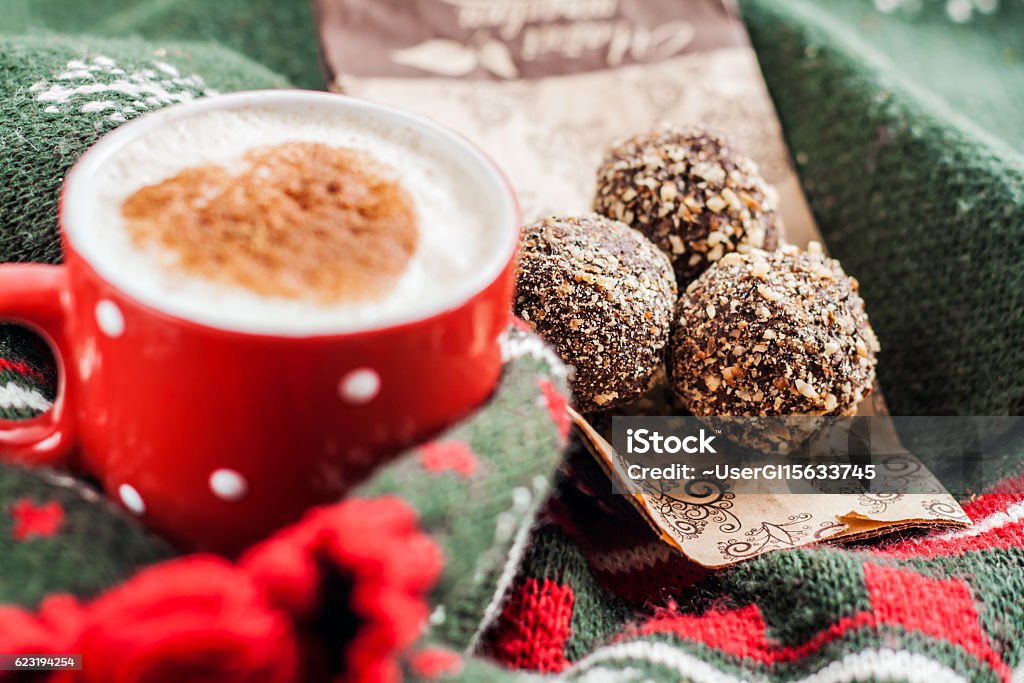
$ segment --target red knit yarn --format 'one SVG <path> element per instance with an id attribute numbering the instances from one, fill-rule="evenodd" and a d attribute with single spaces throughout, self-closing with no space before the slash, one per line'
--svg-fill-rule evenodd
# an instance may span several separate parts
<path id="1" fill-rule="evenodd" d="M 498 627 L 491 640 L 492 653 L 502 664 L 511 668 L 525 669 L 545 673 L 558 673 L 566 667 L 565 646 L 570 636 L 575 594 L 570 586 L 559 584 L 547 578 L 539 580 L 530 576 L 516 588 L 506 605 Z"/>
<path id="2" fill-rule="evenodd" d="M 21 498 L 11 507 L 10 514 L 14 522 L 12 537 L 17 541 L 22 541 L 32 536 L 51 536 L 59 530 L 64 520 L 64 511 L 59 502 L 53 501 L 44 505 L 38 505 L 26 498 Z"/>
<path id="3" fill-rule="evenodd" d="M 1024 501 L 1024 494 L 1014 493 L 989 493 L 961 505 L 962 509 L 971 517 L 972 521 L 977 522 L 990 515 L 1004 511 L 1012 505 Z"/>
<path id="4" fill-rule="evenodd" d="M 873 549 L 872 553 L 877 556 L 906 559 L 921 559 L 945 556 L 953 556 L 973 551 L 1024 547 L 1024 520 L 999 526 L 980 534 L 946 537 L 940 534 L 932 538 L 927 537 L 899 542 Z"/>
<path id="5" fill-rule="evenodd" d="M 26 363 L 21 361 L 13 361 L 7 358 L 0 357 L 0 371 L 9 370 L 24 376 L 30 377 L 38 381 L 45 381 L 45 376 L 38 370 Z"/>
<path id="6" fill-rule="evenodd" d="M 343 570 L 353 581 L 350 608 L 360 617 L 361 625 L 345 654 L 344 680 L 355 683 L 399 680 L 400 672 L 393 653 L 415 641 L 429 613 L 424 595 L 435 583 L 443 565 L 440 549 L 433 540 L 419 531 L 415 512 L 398 497 L 383 497 L 375 500 L 354 499 L 333 507 L 313 512 L 295 528 L 284 530 L 246 554 L 240 563 L 279 605 L 304 620 L 310 619 L 319 602 L 317 561 L 327 560 Z"/>
<path id="7" fill-rule="evenodd" d="M 630 627 L 620 636 L 620 640 L 660 633 L 671 633 L 683 638 L 696 640 L 735 656 L 767 661 L 773 659 L 773 648 L 766 636 L 766 626 L 759 609 L 755 604 L 736 609 L 712 609 L 700 615 L 678 613 L 675 602 L 670 602 L 667 608 L 658 609 L 650 619 L 638 625 Z"/>
<path id="8" fill-rule="evenodd" d="M 977 526 L 962 532 L 941 531 L 926 535 L 907 538 L 899 538 L 870 550 L 877 556 L 907 559 L 952 556 L 974 551 L 1024 547 L 1024 517 L 1021 513 L 1021 508 L 1024 503 L 1024 493 L 1006 493 L 1003 489 L 1018 491 L 1024 488 L 1024 478 L 999 483 L 993 492 L 982 495 L 963 505 L 963 509 Z"/>
<path id="9" fill-rule="evenodd" d="M 866 563 L 863 568 L 865 581 L 878 623 L 897 624 L 908 630 L 922 633 L 954 643 L 988 664 L 1005 679 L 1009 676 L 1009 669 L 993 649 L 984 633 L 970 587 L 961 579 L 934 579 L 911 570 Z M 908 600 L 908 596 L 914 596 L 915 600 Z"/>
<path id="10" fill-rule="evenodd" d="M 560 437 L 563 441 L 567 439 L 570 427 L 570 421 L 568 411 L 568 398 L 558 390 L 550 380 L 542 377 L 537 379 L 537 384 L 543 394 L 547 410 L 556 427 Z"/>
<path id="11" fill-rule="evenodd" d="M 328 672 L 305 664 L 326 660 L 314 617 L 327 581 L 341 576 L 351 584 L 351 610 L 358 617 L 356 634 L 346 644 L 338 680 L 366 683 L 394 681 L 400 677 L 395 654 L 416 639 L 429 611 L 424 596 L 436 580 L 441 568 L 441 552 L 431 539 L 418 530 L 415 512 L 398 498 L 353 500 L 311 512 L 303 521 L 250 550 L 237 566 L 219 557 L 196 555 L 151 567 L 87 605 L 65 596 L 47 598 L 36 615 L 16 608 L 0 608 L 0 652 L 83 654 L 83 671 L 54 673 L 49 681 L 148 683 L 187 681 L 198 683 L 310 683 L 327 680 Z"/>
<path id="12" fill-rule="evenodd" d="M 438 679 L 444 676 L 457 674 L 462 669 L 463 661 L 461 655 L 446 649 L 433 647 L 424 649 L 411 655 L 409 659 L 409 666 L 417 676 L 430 680 Z"/>
<path id="13" fill-rule="evenodd" d="M 424 445 L 418 449 L 421 465 L 427 472 L 436 473 L 451 471 L 464 478 L 469 478 L 476 472 L 479 462 L 469 445 L 462 441 L 449 441 L 439 442 L 435 441 Z"/>
<path id="14" fill-rule="evenodd" d="M 85 612 L 74 597 L 63 595 L 46 597 L 35 614 L 16 607 L 0 607 L 0 653 L 65 654 L 78 652 L 73 649 L 84 622 Z M 0 681 L 13 678 L 13 674 L 0 672 Z"/>
<path id="15" fill-rule="evenodd" d="M 225 560 L 211 556 L 191 556 L 147 569 L 127 583 L 109 592 L 90 605 L 85 625 L 75 642 L 75 652 L 81 652 L 85 665 L 76 680 L 99 683 L 107 681 L 145 681 L 149 683 L 188 681 L 195 683 L 292 683 L 299 673 L 298 644 L 289 614 L 275 609 L 250 576 Z"/>
<path id="16" fill-rule="evenodd" d="M 617 641 L 669 632 L 683 639 L 699 642 L 731 655 L 769 664 L 800 660 L 851 631 L 882 626 L 897 626 L 953 643 L 990 666 L 1000 679 L 1009 680 L 1009 669 L 985 637 L 969 588 L 964 582 L 956 579 L 933 579 L 909 570 L 866 564 L 863 568 L 873 610 L 845 616 L 799 645 L 781 645 L 768 638 L 766 625 L 758 605 L 748 605 L 738 608 L 712 609 L 700 615 L 680 613 L 674 605 L 658 610 L 648 621 L 626 628 Z M 908 601 L 907 595 L 914 595 L 916 600 Z"/>

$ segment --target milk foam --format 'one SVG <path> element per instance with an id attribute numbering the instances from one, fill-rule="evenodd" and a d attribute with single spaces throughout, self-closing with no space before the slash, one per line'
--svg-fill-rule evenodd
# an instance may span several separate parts
<path id="1" fill-rule="evenodd" d="M 209 325 L 242 331 L 299 334 L 338 332 L 373 327 L 418 318 L 414 313 L 440 310 L 457 302 L 451 298 L 494 263 L 496 245 L 503 242 L 510 210 L 490 179 L 481 179 L 479 168 L 453 154 L 448 141 L 371 117 L 336 109 L 307 112 L 258 107 L 201 111 L 154 128 L 114 151 L 88 182 L 94 189 L 81 199 L 81 209 L 89 218 L 75 221 L 69 233 L 77 249 L 108 279 L 141 301 L 169 313 Z M 124 201 L 140 188 L 170 178 L 185 168 L 212 163 L 236 169 L 249 149 L 297 141 L 307 141 L 365 150 L 389 167 L 413 198 L 419 214 L 420 238 L 416 252 L 393 290 L 375 301 L 329 305 L 260 295 L 239 287 L 207 281 L 174 269 L 169 255 L 134 246 L 120 211 Z"/>

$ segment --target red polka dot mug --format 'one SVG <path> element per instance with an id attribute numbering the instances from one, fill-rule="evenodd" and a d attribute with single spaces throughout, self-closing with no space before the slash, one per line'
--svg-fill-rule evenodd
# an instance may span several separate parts
<path id="1" fill-rule="evenodd" d="M 487 399 L 501 372 L 499 336 L 508 319 L 520 217 L 514 194 L 498 168 L 466 140 L 425 119 L 341 95 L 300 91 L 261 91 L 204 98 L 142 116 L 110 132 L 82 156 L 66 177 L 59 214 L 65 265 L 0 265 L 0 319 L 30 326 L 52 345 L 59 367 L 60 389 L 50 412 L 26 422 L 0 422 L 0 457 L 35 464 L 70 464 L 96 476 L 112 499 L 185 549 L 233 553 L 297 517 L 309 506 L 337 498 L 390 454 L 428 437 Z M 461 171 L 481 205 L 488 207 L 486 250 L 472 265 L 472 274 L 447 290 L 439 302 L 408 307 L 403 313 L 356 329 L 344 326 L 299 333 L 263 317 L 257 331 L 168 309 L 124 275 L 138 264 L 99 262 L 89 251 L 96 220 L 93 204 L 106 168 L 124 147 L 208 111 L 269 111 L 373 121 L 413 145 L 428 146 L 438 154 L 437 174 Z"/>

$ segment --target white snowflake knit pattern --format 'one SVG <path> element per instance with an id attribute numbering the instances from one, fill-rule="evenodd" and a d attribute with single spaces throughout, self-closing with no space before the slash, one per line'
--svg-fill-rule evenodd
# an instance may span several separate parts
<path id="1" fill-rule="evenodd" d="M 121 67 L 112 59 L 98 54 L 90 60 L 75 59 L 68 62 L 63 71 L 52 78 L 38 81 L 28 88 L 47 115 L 63 115 L 74 113 L 94 113 L 101 117 L 93 124 L 99 129 L 107 123 L 121 123 L 136 114 L 171 104 L 189 101 L 198 97 L 217 94 L 215 90 L 208 88 L 199 74 L 182 75 L 177 68 L 163 61 L 151 61 L 150 66 L 129 70 Z"/>

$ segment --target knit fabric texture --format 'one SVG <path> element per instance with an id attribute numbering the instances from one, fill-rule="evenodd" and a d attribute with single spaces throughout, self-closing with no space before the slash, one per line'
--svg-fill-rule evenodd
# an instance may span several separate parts
<path id="1" fill-rule="evenodd" d="M 323 85 L 311 3 L 304 0 L 177 0 L 92 0 L 88 2 L 76 2 L 72 0 L 0 0 L 0 33 L 16 34 L 56 32 L 120 38 L 132 36 L 160 42 L 182 40 L 213 43 L 235 51 L 287 78 L 297 87 L 320 89 Z"/>
<path id="2" fill-rule="evenodd" d="M 57 371 L 51 351 L 39 337 L 25 329 L 14 325 L 0 325 L 0 419 L 27 419 L 49 410 L 55 397 L 57 384 Z"/>
<path id="3" fill-rule="evenodd" d="M 886 350 L 879 358 L 878 376 L 893 415 L 1020 415 L 1024 410 L 1024 194 L 1024 128 L 1019 115 L 1024 89 L 1024 6 L 1018 2 L 996 3 L 993 14 L 976 12 L 966 23 L 956 23 L 944 2 L 922 2 L 920 10 L 900 9 L 886 16 L 863 0 L 746 0 L 743 11 L 810 203 L 830 250 L 859 281 L 872 323 Z"/>
<path id="4" fill-rule="evenodd" d="M 104 497 L 98 489 L 66 474 L 43 469 L 35 470 L 0 464 L 0 604 L 16 604 L 34 607 L 44 597 L 52 593 L 67 593 L 83 597 L 95 595 L 120 583 L 142 567 L 173 556 L 170 546 L 144 529 L 140 524 Z"/>
<path id="5" fill-rule="evenodd" d="M 484 651 L 510 668 L 560 674 L 564 679 L 587 681 L 833 681 L 882 680 L 1008 681 L 1024 660 L 1024 612 L 1017 595 L 1024 587 L 1024 498 L 1018 494 L 987 493 L 964 505 L 977 526 L 962 533 L 909 534 L 849 547 L 806 548 L 766 555 L 727 569 L 708 572 L 667 549 L 619 497 L 609 493 L 608 483 L 588 454 L 575 451 L 569 457 L 499 619 L 489 632 Z M 516 680 L 512 675 L 468 662 L 460 680 Z"/>
<path id="6" fill-rule="evenodd" d="M 354 492 L 356 496 L 398 495 L 420 513 L 422 528 L 436 538 L 444 551 L 446 566 L 432 596 L 436 616 L 424 640 L 463 650 L 476 650 L 487 627 L 498 617 L 502 600 L 515 575 L 533 524 L 551 492 L 554 475 L 569 433 L 568 405 L 565 366 L 540 338 L 515 326 L 502 341 L 507 362 L 498 392 L 469 420 L 377 472 L 371 481 Z"/>

